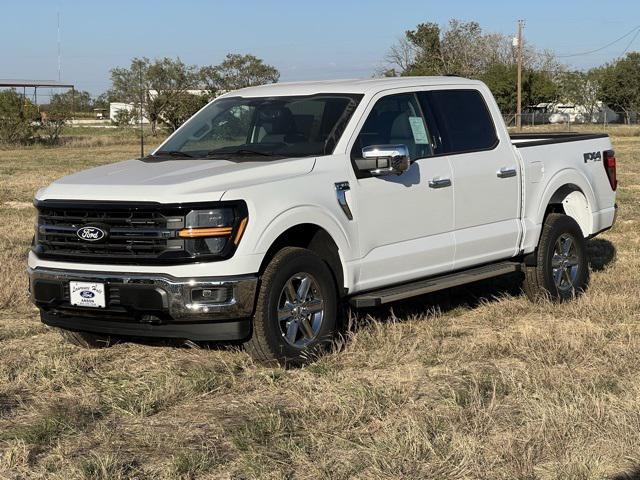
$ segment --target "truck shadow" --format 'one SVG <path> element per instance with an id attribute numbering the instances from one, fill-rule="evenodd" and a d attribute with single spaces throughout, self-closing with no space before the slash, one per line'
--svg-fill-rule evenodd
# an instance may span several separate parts
<path id="1" fill-rule="evenodd" d="M 615 246 L 609 241 L 605 239 L 596 238 L 588 241 L 587 244 L 587 251 L 588 253 L 590 266 L 592 271 L 602 271 L 615 260 L 616 252 Z"/>
<path id="2" fill-rule="evenodd" d="M 630 470 L 629 471 L 617 474 L 612 477 L 610 477 L 610 480 L 640 480 L 640 466 L 636 466 Z"/>
<path id="3" fill-rule="evenodd" d="M 383 322 L 387 319 L 392 318 L 399 321 L 434 310 L 444 313 L 460 308 L 472 309 L 482 304 L 496 302 L 507 296 L 518 296 L 523 295 L 522 289 L 523 273 L 513 273 L 498 277 L 440 291 L 374 308 L 361 309 L 357 311 L 343 312 L 342 333 L 344 338 L 348 338 L 347 330 L 356 331 L 367 317 L 372 317 L 378 321 Z M 149 346 L 187 348 L 201 348 L 217 350 L 233 350 L 241 348 L 241 342 L 232 343 L 226 342 L 193 342 L 187 341 L 135 338 L 127 338 L 120 341 L 142 344 Z M 602 271 L 615 260 L 616 249 L 610 241 L 602 239 L 592 239 L 587 242 L 587 247 L 590 266 L 593 271 Z"/>
<path id="4" fill-rule="evenodd" d="M 396 321 L 401 321 L 427 312 L 434 311 L 445 314 L 458 308 L 474 308 L 483 303 L 494 302 L 506 296 L 517 296 L 522 294 L 523 274 L 518 272 L 443 290 L 387 304 L 377 307 L 365 308 L 355 311 L 351 311 L 351 327 L 357 329 L 363 318 L 370 317 L 383 322 L 387 319 L 392 318 Z"/>
<path id="5" fill-rule="evenodd" d="M 355 312 L 356 330 L 358 320 L 370 316 L 376 319 L 386 319 L 391 317 L 400 320 L 434 310 L 444 313 L 460 308 L 474 309 L 481 304 L 496 302 L 507 296 L 523 296 L 522 286 L 524 275 L 520 273 L 513 273 L 498 277 L 440 291 L 378 307 L 363 309 Z M 612 243 L 604 239 L 593 239 L 586 242 L 590 269 L 596 272 L 603 270 L 615 260 L 616 250 Z"/>

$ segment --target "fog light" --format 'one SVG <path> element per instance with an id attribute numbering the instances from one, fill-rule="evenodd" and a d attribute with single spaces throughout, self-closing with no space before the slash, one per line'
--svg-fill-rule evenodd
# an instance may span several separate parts
<path id="1" fill-rule="evenodd" d="M 228 303 L 232 298 L 233 291 L 231 287 L 213 287 L 211 288 L 197 288 L 191 290 L 191 300 L 193 303 L 206 304 L 215 304 Z"/>

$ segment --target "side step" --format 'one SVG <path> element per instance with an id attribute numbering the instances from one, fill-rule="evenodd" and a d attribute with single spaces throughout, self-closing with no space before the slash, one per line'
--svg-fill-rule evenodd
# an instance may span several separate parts
<path id="1" fill-rule="evenodd" d="M 386 288 L 380 290 L 357 294 L 349 299 L 350 304 L 356 308 L 373 307 L 392 302 L 448 288 L 486 279 L 521 270 L 521 264 L 517 262 L 506 261 L 482 266 L 454 273 Z"/>

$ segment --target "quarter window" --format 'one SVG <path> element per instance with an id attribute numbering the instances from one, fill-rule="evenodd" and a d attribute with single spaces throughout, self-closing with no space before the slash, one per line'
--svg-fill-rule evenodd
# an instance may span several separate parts
<path id="1" fill-rule="evenodd" d="M 439 91 L 429 91 L 420 93 L 421 101 L 426 104 L 437 126 L 439 137 L 438 154 L 451 154 L 490 149 L 498 143 L 494 124 L 486 104 L 480 92 L 476 90 L 441 90 Z"/>

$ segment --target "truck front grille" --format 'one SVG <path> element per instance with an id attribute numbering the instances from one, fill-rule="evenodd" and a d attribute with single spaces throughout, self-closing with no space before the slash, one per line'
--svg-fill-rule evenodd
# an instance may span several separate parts
<path id="1" fill-rule="evenodd" d="M 38 206 L 38 221 L 35 250 L 36 254 L 42 258 L 94 261 L 129 263 L 148 263 L 167 261 L 172 261 L 191 256 L 184 250 L 184 241 L 177 237 L 177 230 L 184 226 L 184 212 L 179 208 L 162 209 L 158 207 L 102 204 L 80 205 Z M 93 241 L 89 241 L 80 237 L 79 230 L 84 228 L 104 233 L 103 237 Z"/>

